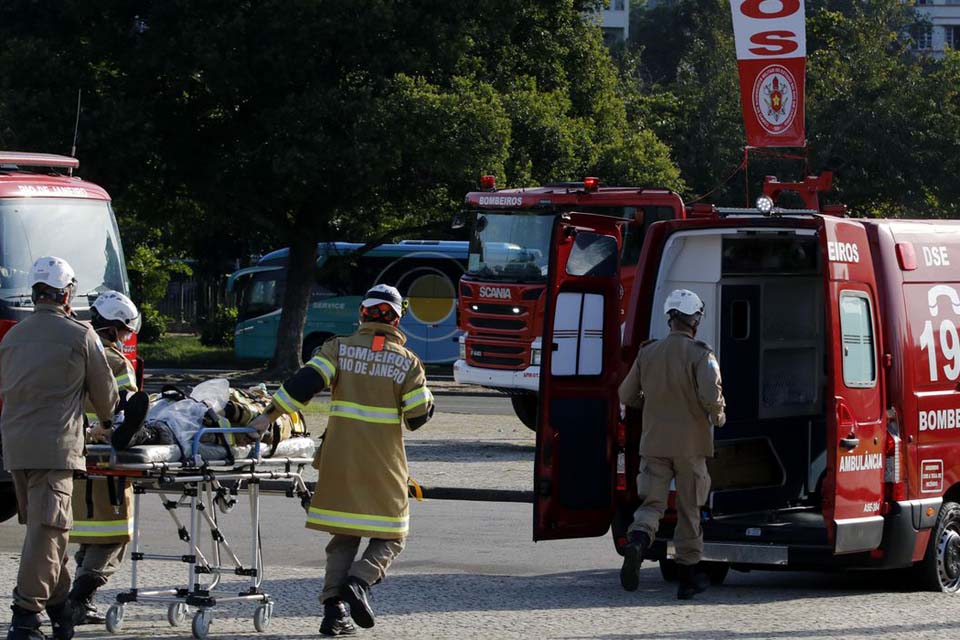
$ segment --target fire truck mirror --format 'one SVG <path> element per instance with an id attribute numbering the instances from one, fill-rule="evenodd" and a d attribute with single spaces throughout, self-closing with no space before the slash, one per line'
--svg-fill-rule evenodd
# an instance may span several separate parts
<path id="1" fill-rule="evenodd" d="M 485 230 L 488 224 L 488 218 L 485 216 L 478 216 L 476 227 L 476 232 L 479 233 Z"/>
<path id="2" fill-rule="evenodd" d="M 466 222 L 466 217 L 465 213 L 461 211 L 454 214 L 451 223 L 451 229 L 461 229 L 465 226 Z"/>

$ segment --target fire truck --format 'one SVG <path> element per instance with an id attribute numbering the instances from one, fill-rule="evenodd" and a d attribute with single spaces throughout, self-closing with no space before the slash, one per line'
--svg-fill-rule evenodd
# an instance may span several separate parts
<path id="1" fill-rule="evenodd" d="M 550 237 L 556 216 L 569 211 L 588 212 L 622 221 L 623 236 L 622 253 L 619 257 L 621 285 L 626 292 L 631 290 L 642 243 L 648 227 L 656 221 L 684 218 L 685 210 L 681 198 L 669 189 L 602 186 L 596 177 L 587 177 L 581 182 L 566 182 L 531 188 L 497 189 L 494 176 L 483 176 L 481 180 L 482 191 L 466 194 L 464 211 L 455 220 L 455 226 L 470 226 L 470 241 L 468 267 L 459 284 L 458 324 L 461 331 L 459 356 L 453 367 L 456 382 L 494 388 L 510 395 L 515 412 L 525 425 L 534 430 L 537 417 L 537 394 L 540 382 L 541 342 Z"/>
<path id="2" fill-rule="evenodd" d="M 34 260 L 45 255 L 55 255 L 68 261 L 75 271 L 79 287 L 72 305 L 80 318 L 88 319 L 90 306 L 101 291 L 114 290 L 129 294 L 129 286 L 121 242 L 109 195 L 101 187 L 71 175 L 80 164 L 76 158 L 49 154 L 0 151 L 0 339 L 17 322 L 33 312 L 29 274 Z M 7 519 L 16 513 L 16 502 L 9 474 L 0 469 L 0 520 Z M 137 360 L 136 335 L 124 347 L 126 355 L 135 365 Z"/>
<path id="3" fill-rule="evenodd" d="M 715 582 L 721 582 L 729 569 L 911 568 L 921 585 L 936 591 L 960 592 L 960 221 L 850 218 L 842 206 L 819 206 L 817 194 L 830 180 L 813 177 L 794 184 L 768 178 L 756 208 L 728 209 L 695 205 L 685 220 L 664 221 L 650 226 L 639 260 L 621 343 L 623 293 L 618 264 L 625 236 L 621 220 L 583 213 L 564 214 L 555 223 L 546 296 L 542 386 L 535 468 L 534 539 L 570 538 L 602 535 L 612 526 L 615 544 L 622 547 L 631 512 L 639 502 L 635 484 L 642 417 L 630 409 L 622 414 L 616 388 L 644 340 L 662 338 L 669 332 L 662 306 L 671 289 L 688 288 L 703 298 L 707 310 L 697 336 L 714 347 L 720 363 L 729 418 L 725 427 L 715 430 L 716 457 L 709 461 L 713 489 L 703 514 L 704 560 Z M 672 521 L 669 512 L 647 557 L 660 561 L 664 577 L 672 577 Z M 804 197 L 804 209 L 778 208 L 778 195 L 788 189 Z"/>

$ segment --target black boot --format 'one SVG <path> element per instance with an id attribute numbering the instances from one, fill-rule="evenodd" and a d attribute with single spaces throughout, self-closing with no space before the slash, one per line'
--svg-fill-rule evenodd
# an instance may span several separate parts
<path id="1" fill-rule="evenodd" d="M 357 629 L 351 621 L 344 602 L 339 598 L 332 598 L 324 601 L 324 614 L 319 631 L 323 636 L 335 636 L 354 635 Z"/>
<path id="2" fill-rule="evenodd" d="M 350 613 L 353 620 L 357 625 L 363 628 L 372 628 L 375 623 L 373 611 L 368 601 L 369 585 L 362 580 L 351 575 L 340 589 L 344 600 L 350 606 Z"/>
<path id="3" fill-rule="evenodd" d="M 678 571 L 678 588 L 677 597 L 681 600 L 688 600 L 693 598 L 697 594 L 704 592 L 709 585 L 709 577 L 698 571 L 698 565 L 683 565 L 678 563 L 677 567 Z"/>
<path id="4" fill-rule="evenodd" d="M 41 619 L 39 614 L 14 605 L 11 608 L 13 612 L 11 623 L 7 635 L 7 640 L 46 640 L 46 637 L 40 629 L 41 625 Z"/>
<path id="5" fill-rule="evenodd" d="M 629 543 L 624 547 L 623 564 L 620 573 L 620 579 L 623 589 L 630 592 L 636 591 L 639 586 L 639 574 L 644 553 L 650 547 L 650 538 L 645 532 L 639 531 L 632 531 L 629 536 Z"/>
<path id="6" fill-rule="evenodd" d="M 70 593 L 69 597 L 72 607 L 73 622 L 75 626 L 96 624 L 101 625 L 105 623 L 105 618 L 97 609 L 93 602 L 93 596 L 100 587 L 106 584 L 106 580 L 101 577 L 89 574 L 77 576 Z"/>
<path id="7" fill-rule="evenodd" d="M 138 437 L 149 409 L 149 396 L 143 392 L 138 392 L 131 395 L 127 400 L 124 412 L 124 421 L 112 432 L 111 443 L 114 449 L 119 451 L 141 443 L 143 436 Z"/>
<path id="8" fill-rule="evenodd" d="M 72 607 L 69 598 L 62 603 L 55 605 L 48 605 L 46 609 L 52 628 L 52 637 L 56 640 L 71 640 L 74 635 L 74 628 Z"/>

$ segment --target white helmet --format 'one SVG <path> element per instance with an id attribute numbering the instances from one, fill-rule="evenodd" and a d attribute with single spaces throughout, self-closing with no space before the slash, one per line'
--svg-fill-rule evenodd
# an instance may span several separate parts
<path id="1" fill-rule="evenodd" d="M 396 312 L 398 318 L 403 315 L 406 304 L 398 289 L 392 286 L 384 284 L 378 284 L 367 291 L 361 303 L 361 307 L 371 307 L 386 303 Z"/>
<path id="2" fill-rule="evenodd" d="M 128 330 L 132 332 L 138 332 L 141 325 L 141 316 L 135 304 L 125 295 L 116 291 L 109 290 L 99 294 L 92 305 L 92 310 L 105 320 L 119 322 Z"/>
<path id="3" fill-rule="evenodd" d="M 704 304 L 697 294 L 687 289 L 678 289 L 671 292 L 667 298 L 664 307 L 664 313 L 668 315 L 673 311 L 677 311 L 686 315 L 704 314 Z"/>
<path id="4" fill-rule="evenodd" d="M 69 286 L 78 284 L 75 275 L 71 266 L 63 259 L 52 256 L 44 256 L 36 260 L 32 266 L 30 276 L 30 287 L 42 283 L 59 290 L 65 289 Z"/>

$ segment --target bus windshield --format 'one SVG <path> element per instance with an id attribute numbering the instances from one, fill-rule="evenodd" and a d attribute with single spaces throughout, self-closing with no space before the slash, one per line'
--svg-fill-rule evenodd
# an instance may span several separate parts
<path id="1" fill-rule="evenodd" d="M 285 268 L 278 268 L 248 274 L 238 279 L 235 285 L 238 314 L 238 322 L 261 316 L 281 308 L 285 285 Z"/>
<path id="2" fill-rule="evenodd" d="M 545 280 L 548 268 L 549 246 L 555 213 L 536 214 L 525 210 L 489 211 L 476 212 L 469 250 L 468 274 L 490 280 L 529 282 Z"/>
<path id="3" fill-rule="evenodd" d="M 51 255 L 65 259 L 74 269 L 78 283 L 77 295 L 74 301 L 75 308 L 84 309 L 101 291 L 114 290 L 128 294 L 126 271 L 117 227 L 109 202 L 97 200 L 71 199 L 19 199 L 0 200 L 0 299 L 22 306 L 31 305 L 29 275 L 33 262 L 40 256 Z"/>

